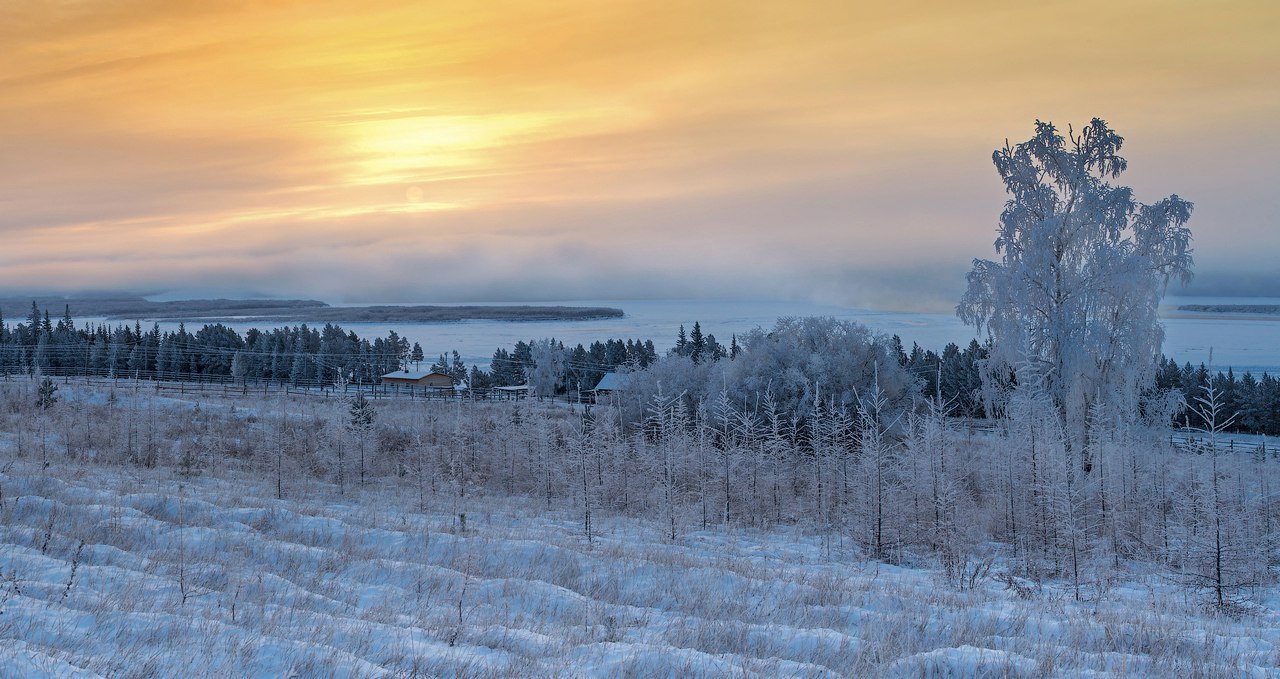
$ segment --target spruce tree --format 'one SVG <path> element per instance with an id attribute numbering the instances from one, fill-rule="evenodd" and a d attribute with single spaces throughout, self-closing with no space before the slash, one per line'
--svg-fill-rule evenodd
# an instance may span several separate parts
<path id="1" fill-rule="evenodd" d="M 38 337 L 41 324 L 41 316 L 40 311 L 35 301 L 33 299 L 30 313 L 27 319 L 28 330 L 31 345 L 33 346 Z"/>
<path id="2" fill-rule="evenodd" d="M 510 386 L 516 384 L 516 379 L 514 376 L 514 363 L 507 349 L 499 348 L 495 350 L 490 367 L 490 381 L 493 386 Z"/>
<path id="3" fill-rule="evenodd" d="M 707 346 L 706 340 L 702 333 L 699 322 L 695 321 L 693 328 L 689 336 L 688 345 L 688 356 L 692 359 L 694 363 L 699 363 L 704 357 Z"/>
<path id="4" fill-rule="evenodd" d="M 709 357 L 712 361 L 718 361 L 723 358 L 727 357 L 728 353 L 725 347 L 718 342 L 713 334 L 706 335 L 706 344 L 705 355 Z"/>
<path id="5" fill-rule="evenodd" d="M 457 383 L 465 380 L 467 376 L 467 368 L 465 364 L 462 360 L 458 351 L 452 350 L 451 365 L 448 373 L 455 383 Z"/>
<path id="6" fill-rule="evenodd" d="M 375 418 L 375 411 L 372 405 L 365 397 L 362 391 L 356 394 L 349 407 L 349 419 L 347 425 L 348 430 L 356 436 L 359 444 L 360 458 L 360 486 L 364 487 L 366 471 L 365 459 L 366 441 L 369 433 L 372 429 Z"/>
<path id="7" fill-rule="evenodd" d="M 45 377 L 41 382 L 38 388 L 36 405 L 42 410 L 47 410 L 54 406 L 59 400 L 57 395 L 58 387 L 50 378 Z"/>

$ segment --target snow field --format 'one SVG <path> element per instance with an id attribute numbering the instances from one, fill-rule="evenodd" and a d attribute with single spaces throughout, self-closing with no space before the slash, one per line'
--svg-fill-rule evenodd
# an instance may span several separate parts
<path id="1" fill-rule="evenodd" d="M 63 463 L 44 471 L 34 462 L 14 461 L 0 469 L 0 676 L 477 676 L 801 676 L 1276 676 L 1280 660 L 1280 618 L 1273 603 L 1240 620 L 1208 616 L 1161 579 L 1137 573 L 1100 603 L 1077 603 L 1051 586 L 1022 597 L 993 579 L 970 591 L 956 591 L 933 570 L 860 562 L 798 529 L 697 531 L 666 541 L 659 521 L 597 516 L 595 540 L 588 544 L 578 519 L 524 498 L 472 498 L 466 532 L 457 531 L 456 499 L 432 497 L 421 511 L 412 492 L 382 478 L 377 489 L 340 497 L 332 486 L 312 483 L 298 498 L 274 499 L 275 485 L 236 471 L 184 480 L 168 471 Z"/>

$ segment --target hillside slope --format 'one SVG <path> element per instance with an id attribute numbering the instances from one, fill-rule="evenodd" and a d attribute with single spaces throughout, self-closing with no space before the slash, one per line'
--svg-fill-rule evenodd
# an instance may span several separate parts
<path id="1" fill-rule="evenodd" d="M 1280 662 L 1280 618 L 1272 607 L 1239 621 L 1202 616 L 1155 577 L 1112 586 L 1105 603 L 1076 603 L 1051 587 L 1021 593 L 985 578 L 973 590 L 959 591 L 934 571 L 849 561 L 841 546 L 785 529 L 768 532 L 711 530 L 664 541 L 660 525 L 636 519 L 597 519 L 595 541 L 584 539 L 579 521 L 521 499 L 473 499 L 467 532 L 458 530 L 453 500 L 438 496 L 423 512 L 412 506 L 410 490 L 391 487 L 340 498 L 332 486 L 296 480 L 277 501 L 274 486 L 233 473 L 184 479 L 170 471 L 68 466 L 46 470 L 20 459 L 0 467 L 0 676 L 893 676 L 1079 676 L 1267 676 Z"/>

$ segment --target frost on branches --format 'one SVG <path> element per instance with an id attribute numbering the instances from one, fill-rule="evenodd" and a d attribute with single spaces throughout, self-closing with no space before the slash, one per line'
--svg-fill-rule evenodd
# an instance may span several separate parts
<path id="1" fill-rule="evenodd" d="M 1157 319 L 1158 304 L 1171 278 L 1186 282 L 1191 278 L 1191 231 L 1186 227 L 1193 205 L 1174 194 L 1150 205 L 1135 201 L 1130 188 L 1109 184 L 1127 168 L 1127 161 L 1118 155 L 1124 139 L 1097 117 L 1077 135 L 1069 129 L 1065 139 L 1053 124 L 1036 121 L 1036 133 L 1029 141 L 997 150 L 992 158 L 1010 197 L 1001 215 L 995 247 L 1000 261 L 976 260 L 957 313 L 965 322 L 987 330 L 994 343 L 986 377 L 993 383 L 1007 383 L 1016 372 L 1018 385 L 1041 390 L 1050 397 L 1068 433 L 1068 445 L 1081 452 L 1082 471 L 1092 468 L 1084 440 L 1090 409 L 1100 405 L 1120 420 L 1132 419 L 1138 411 L 1138 396 L 1152 381 L 1164 331 Z"/>

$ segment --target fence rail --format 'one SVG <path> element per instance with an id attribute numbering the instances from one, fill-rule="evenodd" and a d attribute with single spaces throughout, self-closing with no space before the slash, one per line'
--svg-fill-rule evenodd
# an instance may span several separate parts
<path id="1" fill-rule="evenodd" d="M 1257 454 L 1265 457 L 1269 451 L 1274 456 L 1280 456 L 1280 446 L 1268 441 L 1265 435 L 1260 438 L 1252 437 L 1246 438 L 1233 436 L 1229 434 L 1219 435 L 1215 441 L 1210 441 L 1210 437 L 1203 432 L 1185 429 L 1176 431 L 1170 435 L 1170 444 L 1181 449 L 1197 452 L 1207 451 L 1211 445 L 1220 452 Z"/>
<path id="2" fill-rule="evenodd" d="M 142 375 L 125 377 L 58 375 L 42 375 L 63 384 L 139 392 L 145 390 L 156 394 L 221 396 L 225 397 L 278 395 L 325 398 L 343 398 L 362 393 L 375 400 L 394 399 L 417 401 L 485 400 L 492 401 L 528 399 L 575 404 L 590 404 L 594 402 L 589 395 L 573 393 L 541 397 L 524 392 L 498 389 L 463 389 L 398 385 L 354 383 L 342 385 L 268 380 L 240 382 L 223 376 L 195 376 L 189 379 L 166 379 Z M 36 379 L 33 375 L 11 373 L 0 376 L 3 381 Z"/>
<path id="3" fill-rule="evenodd" d="M 1280 457 L 1280 445 L 1263 435 L 1231 433 L 1218 434 L 1216 441 L 1216 447 L 1219 452 L 1255 454 L 1264 456 L 1269 453 L 1275 457 Z M 1204 432 L 1191 429 L 1177 429 L 1170 433 L 1169 441 L 1170 445 L 1180 449 L 1195 452 L 1204 452 L 1210 444 L 1209 438 Z M 952 425 L 956 430 L 987 434 L 1000 434 L 1004 431 L 998 423 L 983 419 L 953 418 Z"/>

